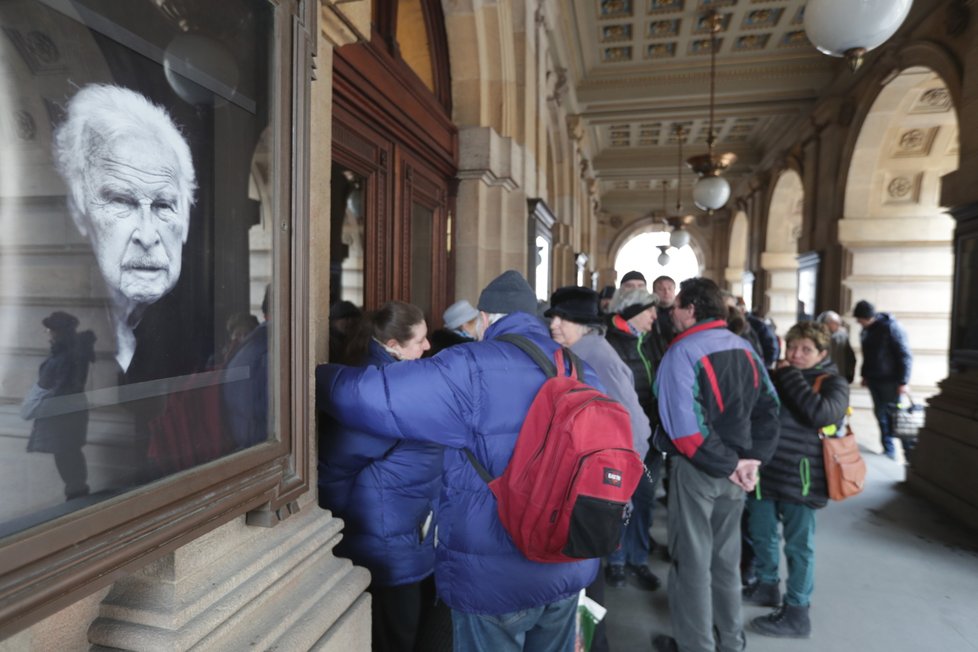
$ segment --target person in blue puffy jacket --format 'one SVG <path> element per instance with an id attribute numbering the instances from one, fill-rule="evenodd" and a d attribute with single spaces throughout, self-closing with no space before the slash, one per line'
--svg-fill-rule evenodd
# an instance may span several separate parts
<path id="1" fill-rule="evenodd" d="M 346 521 L 345 534 L 335 551 L 371 571 L 373 650 L 411 652 L 414 648 L 425 610 L 433 604 L 434 540 L 431 526 L 440 484 L 443 448 L 437 444 L 399 439 L 378 433 L 369 433 L 323 419 L 319 451 L 319 504 Z M 417 360 L 429 347 L 425 318 L 419 307 L 393 300 L 365 318 L 348 349 L 349 357 L 375 368 L 383 368 L 403 360 Z"/>
<path id="2" fill-rule="evenodd" d="M 317 367 L 317 406 L 348 427 L 409 440 L 446 445 L 441 493 L 435 528 L 435 575 L 438 595 L 452 610 L 454 650 L 527 650 L 560 652 L 573 650 L 578 592 L 595 579 L 599 565 L 597 558 L 567 563 L 541 563 L 528 560 L 517 548 L 498 517 L 496 498 L 465 455 L 468 449 L 493 477 L 501 476 L 512 455 L 519 431 L 533 399 L 546 379 L 543 370 L 514 344 L 496 339 L 510 333 L 525 336 L 551 357 L 558 347 L 535 314 L 537 303 L 532 289 L 519 273 L 511 269 L 495 279 L 483 290 L 478 303 L 477 342 L 450 347 L 434 357 L 413 362 L 357 369 L 331 364 Z M 601 389 L 594 371 L 585 364 L 584 381 Z"/>

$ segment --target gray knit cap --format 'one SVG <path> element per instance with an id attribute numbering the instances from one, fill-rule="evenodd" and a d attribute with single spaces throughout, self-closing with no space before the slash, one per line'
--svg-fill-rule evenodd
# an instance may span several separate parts
<path id="1" fill-rule="evenodd" d="M 515 270 L 507 270 L 488 284 L 481 294 L 478 303 L 478 309 L 487 313 L 498 313 L 507 314 L 517 312 L 524 312 L 532 315 L 536 313 L 537 301 L 533 291 L 524 277 Z"/>

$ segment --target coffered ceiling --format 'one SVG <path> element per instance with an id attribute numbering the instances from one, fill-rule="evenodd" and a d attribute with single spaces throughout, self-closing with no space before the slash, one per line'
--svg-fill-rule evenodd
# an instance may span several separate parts
<path id="1" fill-rule="evenodd" d="M 709 117 L 710 31 L 704 15 L 713 8 L 721 15 L 717 54 L 715 126 L 718 152 L 734 152 L 739 160 L 727 174 L 732 180 L 758 164 L 768 149 L 810 111 L 819 92 L 846 68 L 842 61 L 818 53 L 808 40 L 803 29 L 804 0 L 573 0 L 562 25 L 569 68 L 567 73 L 572 102 L 591 143 L 591 172 L 598 181 L 603 212 L 620 214 L 643 213 L 662 206 L 661 180 L 675 182 L 677 171 L 676 124 L 682 124 L 687 132 L 684 157 L 705 152 Z M 685 204 L 693 175 L 684 165 Z"/>

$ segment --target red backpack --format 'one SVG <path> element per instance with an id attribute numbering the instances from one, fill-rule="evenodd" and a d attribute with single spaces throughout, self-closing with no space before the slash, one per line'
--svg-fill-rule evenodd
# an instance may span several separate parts
<path id="1" fill-rule="evenodd" d="M 511 458 L 502 476 L 494 479 L 469 450 L 465 451 L 469 460 L 497 498 L 499 518 L 517 546 L 529 560 L 540 562 L 566 562 L 605 556 L 617 548 L 621 535 L 625 509 L 643 473 L 643 464 L 633 445 L 629 414 L 619 403 L 580 381 L 580 360 L 569 350 L 563 347 L 555 352 L 556 365 L 526 337 L 506 334 L 496 339 L 514 344 L 530 356 L 548 376 L 532 403 L 523 423 Z M 571 364 L 570 376 L 557 375 L 558 368 L 563 374 L 565 355 Z"/>

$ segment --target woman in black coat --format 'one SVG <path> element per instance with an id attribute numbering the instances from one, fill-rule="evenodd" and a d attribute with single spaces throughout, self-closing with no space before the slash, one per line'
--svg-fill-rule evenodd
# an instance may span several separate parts
<path id="1" fill-rule="evenodd" d="M 77 333 L 78 319 L 69 313 L 57 311 L 41 321 L 49 333 L 51 347 L 49 356 L 40 364 L 38 380 L 31 393 L 42 397 L 35 406 L 22 414 L 25 418 L 33 418 L 34 422 L 27 447 L 28 452 L 53 453 L 56 467 L 65 485 L 65 495 L 68 500 L 89 494 L 86 462 L 82 449 L 87 439 L 88 407 L 84 392 L 90 364 L 94 361 L 94 343 L 96 339 L 91 330 Z"/>
<path id="2" fill-rule="evenodd" d="M 762 634 L 781 637 L 809 637 L 811 630 L 808 611 L 814 586 L 814 547 L 815 511 L 828 503 L 828 497 L 820 433 L 835 434 L 841 426 L 848 407 L 849 392 L 847 380 L 838 375 L 835 365 L 828 359 L 830 336 L 824 325 L 804 320 L 792 327 L 787 334 L 786 358 L 771 375 L 782 403 L 780 418 L 781 432 L 774 458 L 762 467 L 757 488 L 748 500 L 749 528 L 756 557 L 758 582 L 745 590 L 745 602 L 778 607 L 774 613 L 752 620 L 752 630 Z M 788 570 L 784 603 L 780 604 L 778 522 L 783 526 L 784 549 Z"/>

